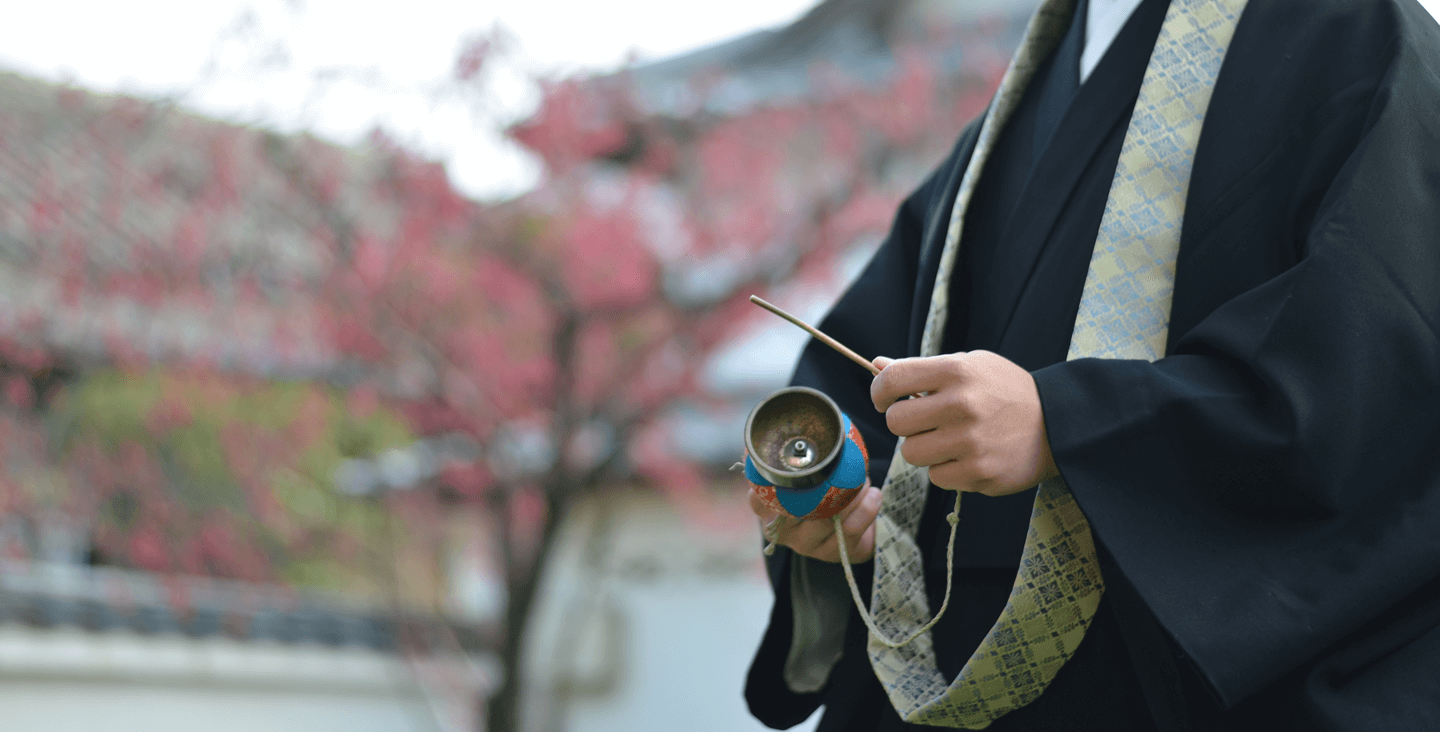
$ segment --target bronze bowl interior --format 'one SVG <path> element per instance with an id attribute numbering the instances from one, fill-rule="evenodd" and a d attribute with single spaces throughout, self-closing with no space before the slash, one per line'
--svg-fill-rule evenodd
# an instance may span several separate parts
<path id="1" fill-rule="evenodd" d="M 830 398 L 819 391 L 805 387 L 791 387 L 774 392 L 753 409 L 747 422 L 745 436 L 746 448 L 758 472 L 776 486 L 794 489 L 807 488 L 824 482 L 840 453 L 843 443 L 841 411 Z"/>

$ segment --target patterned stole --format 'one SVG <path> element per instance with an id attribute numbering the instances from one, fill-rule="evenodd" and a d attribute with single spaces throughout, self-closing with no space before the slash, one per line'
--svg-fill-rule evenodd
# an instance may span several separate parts
<path id="1" fill-rule="evenodd" d="M 1068 358 L 1156 359 L 1163 355 L 1185 202 L 1196 143 L 1224 55 L 1247 0 L 1172 0 L 1148 65 L 1124 141 L 1089 268 Z M 899 714 L 910 723 L 977 729 L 1037 698 L 1080 644 L 1105 590 L 1088 524 L 1062 479 L 1056 478 L 1039 487 L 1014 589 L 1002 614 L 953 683 L 947 684 L 937 665 L 930 633 L 894 649 L 871 637 L 868 647 L 871 664 Z M 928 491 L 928 472 L 906 463 L 897 448 L 885 482 L 877 535 L 871 612 L 877 627 L 889 637 L 907 637 L 930 618 L 921 555 L 914 539 Z M 961 183 L 947 231 L 922 342 L 922 356 L 936 356 L 945 328 L 950 287 L 965 211 L 1001 129 L 1009 119 L 1036 69 L 1065 33 L 1076 0 L 1045 0 L 1032 20 L 981 127 L 976 147 Z"/>

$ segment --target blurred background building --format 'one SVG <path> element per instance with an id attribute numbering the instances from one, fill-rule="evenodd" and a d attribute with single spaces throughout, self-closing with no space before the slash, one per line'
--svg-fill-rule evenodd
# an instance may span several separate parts
<path id="1" fill-rule="evenodd" d="M 203 116 L 186 105 L 0 72 L 0 701 L 6 730 L 672 730 L 754 730 L 739 692 L 771 603 L 742 482 L 726 470 L 739 456 L 742 419 L 756 399 L 784 384 L 804 335 L 746 303 L 755 293 L 815 322 L 885 235 L 897 204 L 949 150 L 961 128 L 985 109 L 1035 0 L 823 0 L 790 24 L 613 71 L 540 77 L 536 108 L 503 132 L 541 163 L 538 183 L 519 195 L 479 201 L 463 195 L 444 166 L 379 128 L 358 145 Z M 460 47 L 443 94 L 479 106 L 502 93 L 492 73 L 508 42 L 498 30 Z M 366 71 L 334 73 L 363 86 Z"/>

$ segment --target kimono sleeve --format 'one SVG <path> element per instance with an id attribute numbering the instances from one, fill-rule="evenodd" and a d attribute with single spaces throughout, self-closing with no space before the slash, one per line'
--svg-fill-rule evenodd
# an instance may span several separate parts
<path id="1" fill-rule="evenodd" d="M 1297 265 L 1226 302 L 1170 344 L 1169 355 L 1155 362 L 1082 359 L 1035 372 L 1055 461 L 1098 536 L 1130 583 L 1228 708 L 1398 611 L 1429 617 L 1376 654 L 1392 654 L 1440 624 L 1440 371 L 1440 77 L 1433 22 L 1417 43 L 1397 43 L 1373 92 L 1353 112 L 1362 131 L 1310 218 L 1296 222 L 1304 236 Z M 1401 694 L 1440 675 L 1440 661 L 1433 656 L 1394 675 L 1393 693 Z M 1374 658 L 1351 664 L 1359 675 Z"/>

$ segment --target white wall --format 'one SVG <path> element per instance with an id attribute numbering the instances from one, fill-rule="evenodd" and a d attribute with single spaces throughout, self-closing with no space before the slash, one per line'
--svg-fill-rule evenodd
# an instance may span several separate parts
<path id="1" fill-rule="evenodd" d="M 626 493 L 580 505 L 566 525 L 545 583 L 526 647 L 528 693 L 524 705 L 526 732 L 636 732 L 682 730 L 689 732 L 745 732 L 766 729 L 749 715 L 742 696 L 745 674 L 767 620 L 772 600 L 761 562 L 759 533 L 739 487 L 680 507 L 652 493 Z M 795 729 L 813 730 L 816 718 Z"/>
<path id="2" fill-rule="evenodd" d="M 0 728 L 8 732 L 258 732 L 325 732 L 435 732 L 474 729 L 474 693 L 453 698 L 435 692 L 435 684 L 421 685 L 411 664 L 392 656 L 362 649 L 242 642 L 222 638 L 194 639 L 177 636 L 147 636 L 126 632 L 95 633 L 75 628 L 42 629 L 6 623 L 0 629 Z M 420 678 L 454 678 L 458 675 L 477 680 L 469 668 L 441 669 L 428 663 L 420 669 Z"/>
<path id="3" fill-rule="evenodd" d="M 319 732 L 338 729 L 348 732 L 415 732 L 435 730 L 423 700 L 413 695 L 348 694 L 143 685 L 104 681 L 22 680 L 6 679 L 0 686 L 0 703 L 7 732 L 226 732 Z"/>

